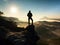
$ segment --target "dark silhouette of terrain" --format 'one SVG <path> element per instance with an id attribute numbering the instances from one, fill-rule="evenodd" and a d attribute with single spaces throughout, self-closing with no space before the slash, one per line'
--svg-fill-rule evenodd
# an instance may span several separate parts
<path id="1" fill-rule="evenodd" d="M 39 21 L 37 23 L 34 23 L 34 25 L 33 24 L 27 25 L 27 23 L 26 22 L 23 22 L 23 23 L 21 22 L 22 25 L 24 23 L 24 24 L 26 24 L 27 26 L 25 28 L 24 27 L 17 27 L 17 23 L 15 21 L 16 21 L 16 18 L 14 18 L 12 17 L 12 18 L 11 17 L 4 17 L 2 16 L 3 12 L 2 13 L 0 12 L 0 45 L 60 45 L 60 35 L 59 35 L 60 33 L 59 32 L 60 31 L 60 22 L 47 22 L 47 21 L 43 21 L 43 22 L 42 21 L 41 22 Z M 20 23 L 20 22 L 19 23 Z M 39 35 L 39 36 L 38 36 Z"/>
<path id="2" fill-rule="evenodd" d="M 36 32 L 35 31 L 34 25 L 28 25 L 24 30 L 24 32 L 20 35 L 19 34 L 15 35 L 12 35 L 8 37 L 8 40 L 14 44 L 15 45 L 37 45 L 37 40 L 38 42 L 39 38 Z M 20 36 L 16 36 L 18 35 L 19 35 Z M 21 30 L 21 32 L 22 32 L 22 31 Z"/>
<path id="3" fill-rule="evenodd" d="M 33 24 L 29 25 L 25 28 L 17 27 L 17 25 L 18 24 L 14 23 L 14 20 L 12 21 L 5 20 L 9 18 L 6 17 L 6 19 L 2 16 L 1 16 L 3 13 L 4 12 L 0 12 L 0 41 L 0 45 L 36 45 L 39 38 L 36 32 L 35 31 L 35 26 Z M 12 35 L 9 35 L 10 32 L 12 32 Z M 14 33 L 15 33 L 15 34 L 14 35 Z M 19 34 L 18 35 L 18 33 L 19 33 Z"/>
<path id="4" fill-rule="evenodd" d="M 35 26 L 33 25 L 28 25 L 26 28 L 27 32 L 25 36 L 26 36 L 27 40 L 26 44 L 27 42 L 28 44 L 26 45 L 36 45 L 38 40 L 39 40 L 39 38 L 36 31 L 35 30 Z"/>
<path id="5" fill-rule="evenodd" d="M 10 45 L 10 44 L 12 45 L 9 41 L 6 40 L 6 37 L 8 32 L 8 28 L 9 30 L 15 27 L 15 25 L 12 22 L 10 22 L 4 19 L 3 16 L 1 16 L 4 13 L 0 11 L 0 45 L 8 45 L 9 44 Z M 14 27 L 12 27 L 14 25 Z M 13 24 L 13 25 L 12 24 Z M 11 25 L 12 25 L 12 26 Z M 9 43 L 8 42 L 9 42 Z"/>

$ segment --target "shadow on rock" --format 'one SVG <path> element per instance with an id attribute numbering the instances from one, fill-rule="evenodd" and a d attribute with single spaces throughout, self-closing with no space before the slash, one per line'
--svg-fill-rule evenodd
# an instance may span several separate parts
<path id="1" fill-rule="evenodd" d="M 38 42 L 39 38 L 35 30 L 35 26 L 33 25 L 29 25 L 26 27 L 27 33 L 25 34 L 27 41 L 26 39 L 26 44 L 29 45 L 37 45 L 37 40 Z"/>

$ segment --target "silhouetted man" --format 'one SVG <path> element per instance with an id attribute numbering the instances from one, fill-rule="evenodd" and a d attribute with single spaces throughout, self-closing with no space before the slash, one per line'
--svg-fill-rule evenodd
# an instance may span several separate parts
<path id="1" fill-rule="evenodd" d="M 27 15 L 28 17 L 28 23 L 30 26 L 30 19 L 32 22 L 33 25 L 33 21 L 32 16 L 33 16 L 30 10 Z"/>

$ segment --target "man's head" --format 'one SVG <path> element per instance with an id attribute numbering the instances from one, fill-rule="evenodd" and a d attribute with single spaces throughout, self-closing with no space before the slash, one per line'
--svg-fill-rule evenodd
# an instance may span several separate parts
<path id="1" fill-rule="evenodd" d="M 31 13 L 31 10 L 29 10 L 29 13 Z"/>
<path id="2" fill-rule="evenodd" d="M 0 16 L 4 13 L 0 11 Z"/>

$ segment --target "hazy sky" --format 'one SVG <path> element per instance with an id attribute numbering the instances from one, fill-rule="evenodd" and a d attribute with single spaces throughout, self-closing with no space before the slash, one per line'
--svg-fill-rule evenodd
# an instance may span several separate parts
<path id="1" fill-rule="evenodd" d="M 27 21 L 27 14 L 29 10 L 31 10 L 33 14 L 33 18 L 35 22 L 36 21 L 41 20 L 41 18 L 46 17 L 46 16 L 50 18 L 60 18 L 60 1 L 58 0 L 0 0 L 0 11 L 3 11 L 5 16 L 9 16 L 16 17 L 23 21 Z M 14 11 L 14 9 L 15 9 L 15 10 Z"/>

